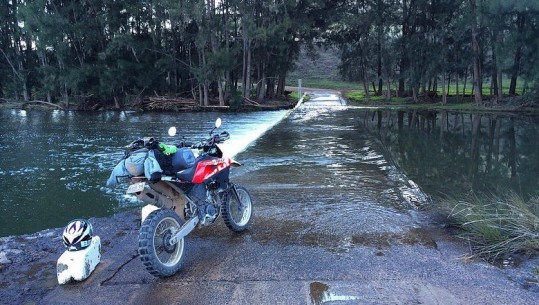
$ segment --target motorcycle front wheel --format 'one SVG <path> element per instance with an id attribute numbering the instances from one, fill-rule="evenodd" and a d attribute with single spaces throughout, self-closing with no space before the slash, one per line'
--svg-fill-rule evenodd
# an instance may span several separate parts
<path id="1" fill-rule="evenodd" d="M 238 186 L 233 186 L 235 190 L 231 188 L 228 193 L 221 208 L 223 219 L 227 227 L 234 232 L 240 232 L 245 230 L 249 226 L 253 210 L 252 209 L 252 202 L 250 194 L 244 187 Z"/>
<path id="2" fill-rule="evenodd" d="M 181 267 L 183 260 L 185 243 L 183 238 L 172 246 L 169 241 L 180 229 L 183 222 L 173 210 L 167 209 L 159 209 L 149 214 L 142 224 L 139 235 L 139 253 L 142 261 L 149 273 L 157 277 L 166 277 L 174 275 Z"/>

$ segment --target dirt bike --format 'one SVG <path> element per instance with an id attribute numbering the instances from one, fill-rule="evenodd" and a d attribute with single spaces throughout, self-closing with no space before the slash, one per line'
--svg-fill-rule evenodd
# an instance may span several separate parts
<path id="1" fill-rule="evenodd" d="M 229 139 L 230 135 L 225 131 L 214 135 L 214 131 L 220 127 L 222 121 L 218 118 L 208 139 L 195 144 L 182 141 L 174 145 L 179 149 L 175 154 L 181 154 L 180 159 L 186 156 L 193 161 L 182 169 L 164 170 L 162 175 L 156 179 L 139 176 L 131 177 L 127 193 L 133 194 L 139 199 L 148 204 L 142 210 L 143 219 L 139 235 L 139 250 L 140 257 L 147 270 L 151 274 L 158 277 L 166 277 L 174 275 L 181 268 L 185 252 L 185 237 L 196 228 L 213 224 L 221 214 L 225 224 L 233 232 L 243 232 L 250 224 L 252 213 L 252 202 L 250 194 L 244 187 L 236 185 L 229 181 L 230 168 L 241 165 L 232 159 L 224 156 L 220 144 Z M 175 137 L 176 129 L 171 127 L 168 134 Z"/>

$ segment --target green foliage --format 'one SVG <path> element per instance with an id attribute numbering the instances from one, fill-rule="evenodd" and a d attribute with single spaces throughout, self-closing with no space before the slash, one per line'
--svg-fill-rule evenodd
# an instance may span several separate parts
<path id="1" fill-rule="evenodd" d="M 298 102 L 299 100 L 299 96 L 297 91 L 293 91 L 290 95 L 290 99 L 295 102 Z"/>
<path id="2" fill-rule="evenodd" d="M 322 89 L 343 90 L 350 90 L 359 89 L 360 85 L 356 83 L 351 82 L 331 80 L 325 79 L 302 79 L 302 87 L 307 88 L 318 88 Z M 289 82 L 288 85 L 293 86 L 298 86 L 297 80 L 294 80 L 294 82 Z"/>
<path id="3" fill-rule="evenodd" d="M 236 85 L 248 79 L 259 91 L 266 86 L 265 91 L 255 94 L 259 99 L 284 93 L 284 80 L 299 51 L 299 46 L 306 38 L 326 29 L 313 25 L 326 14 L 331 6 L 329 0 L 317 0 L 309 2 L 285 1 L 269 2 L 229 1 L 165 0 L 143 1 L 107 1 L 30 0 L 26 1 L 4 1 L 0 6 L 0 15 L 5 22 L 0 29 L 0 89 L 0 93 L 14 99 L 16 92 L 34 93 L 40 99 L 47 95 L 56 100 L 76 96 L 84 100 L 110 101 L 128 96 L 153 94 L 196 95 L 203 91 L 203 96 L 226 98 L 228 103 L 234 103 Z M 273 90 L 276 85 L 281 87 L 280 93 Z M 251 62 L 243 62 L 248 57 Z"/>
<path id="4" fill-rule="evenodd" d="M 502 75 L 504 94 L 535 93 L 539 77 L 539 6 L 532 0 L 519 2 L 451 0 L 445 1 L 389 1 L 385 0 L 351 1 L 334 0 L 290 1 L 191 0 L 109 1 L 28 0 L 24 1 L 4 1 L 0 6 L 0 16 L 5 22 L 0 28 L 0 94 L 16 99 L 22 91 L 27 99 L 30 92 L 39 100 L 47 95 L 57 100 L 67 95 L 107 101 L 133 95 L 166 94 L 190 96 L 209 93 L 210 97 L 220 97 L 230 103 L 240 82 L 248 86 L 243 94 L 256 87 L 258 100 L 284 94 L 285 79 L 295 66 L 301 50 L 310 54 L 319 46 L 333 44 L 331 57 L 312 57 L 311 64 L 318 69 L 316 75 L 305 75 L 304 63 L 299 64 L 292 79 L 304 79 L 304 86 L 368 90 L 365 94 L 383 96 L 387 90 L 399 91 L 399 97 L 436 91 L 440 94 L 443 81 L 449 82 L 449 93 L 463 90 L 463 79 L 467 81 L 466 94 L 472 93 L 472 68 L 473 59 L 479 56 L 484 95 L 495 94 L 495 78 Z M 311 82 L 306 79 L 324 78 L 339 81 L 338 69 L 343 79 L 353 82 L 353 86 L 337 87 L 343 83 Z M 472 48 L 471 30 L 477 31 L 478 50 Z"/>
<path id="5" fill-rule="evenodd" d="M 527 201 L 512 192 L 502 197 L 472 195 L 464 199 L 446 199 L 443 204 L 450 208 L 449 218 L 464 231 L 460 236 L 469 242 L 473 250 L 472 257 L 478 257 L 493 261 L 515 254 L 529 256 L 538 254 L 539 248 L 539 197 L 532 198 Z"/>
<path id="6" fill-rule="evenodd" d="M 352 91 L 349 91 L 344 94 L 344 97 L 349 100 L 354 101 L 360 101 L 364 100 L 365 96 L 364 91 L 356 90 Z"/>
<path id="7" fill-rule="evenodd" d="M 387 84 L 399 84 L 393 90 L 399 90 L 399 96 L 409 96 L 435 91 L 441 95 L 443 82 L 450 83 L 449 94 L 456 93 L 456 81 L 460 84 L 458 93 L 462 95 L 463 79 L 467 79 L 466 94 L 471 94 L 474 81 L 483 84 L 482 95 L 497 95 L 498 77 L 502 77 L 504 94 L 514 95 L 526 92 L 524 84 L 535 84 L 539 78 L 539 29 L 536 25 L 539 20 L 539 6 L 536 1 L 524 1 L 516 3 L 504 1 L 475 1 L 461 0 L 437 1 L 394 1 L 374 0 L 347 2 L 338 19 L 328 32 L 327 38 L 337 45 L 342 52 L 340 68 L 345 79 L 362 83 L 366 87 L 375 86 L 376 95 L 383 95 Z M 477 34 L 475 49 L 471 34 L 472 29 Z M 471 71 L 474 63 L 479 67 L 477 73 Z"/>

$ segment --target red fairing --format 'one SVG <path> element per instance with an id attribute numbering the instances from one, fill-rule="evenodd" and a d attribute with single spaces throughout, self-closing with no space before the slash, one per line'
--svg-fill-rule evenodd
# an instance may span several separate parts
<path id="1" fill-rule="evenodd" d="M 196 167 L 192 183 L 198 184 L 202 183 L 209 178 L 223 170 L 231 166 L 232 160 L 228 158 L 217 158 L 213 159 L 205 160 L 199 162 Z"/>

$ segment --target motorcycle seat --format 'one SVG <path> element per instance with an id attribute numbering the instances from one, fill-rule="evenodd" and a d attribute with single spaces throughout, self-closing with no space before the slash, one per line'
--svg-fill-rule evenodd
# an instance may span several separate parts
<path id="1" fill-rule="evenodd" d="M 192 167 L 182 170 L 176 173 L 176 177 L 181 180 L 191 182 L 194 176 L 196 166 L 192 166 Z"/>

